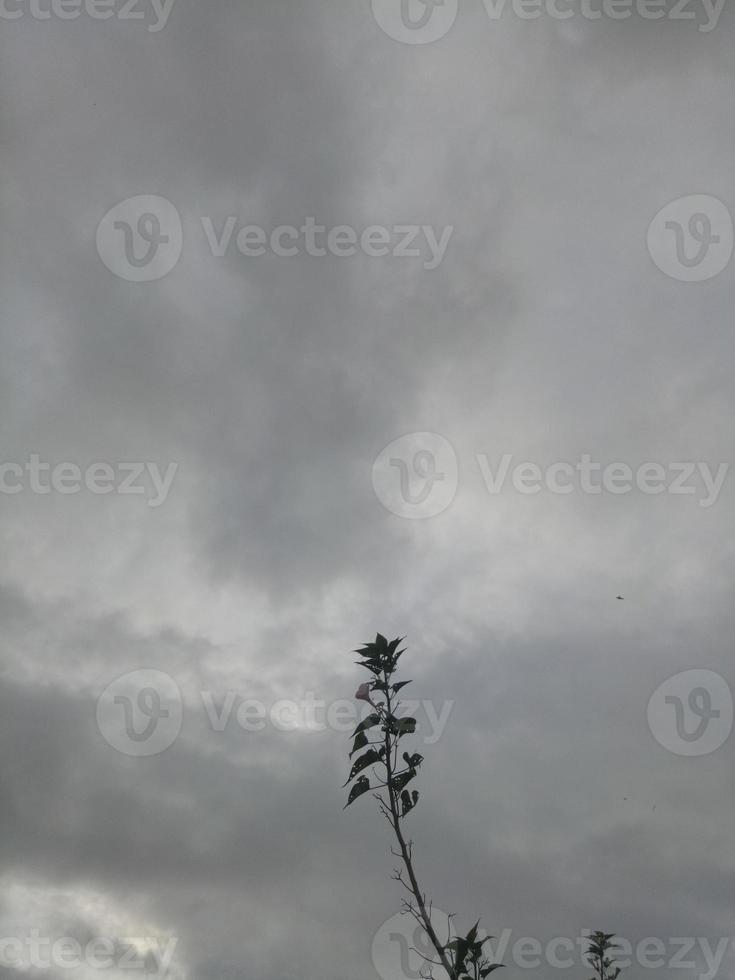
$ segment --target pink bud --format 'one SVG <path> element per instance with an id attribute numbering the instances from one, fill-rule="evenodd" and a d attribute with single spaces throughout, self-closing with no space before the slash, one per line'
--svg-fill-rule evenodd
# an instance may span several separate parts
<path id="1" fill-rule="evenodd" d="M 361 684 L 356 693 L 355 696 L 356 699 L 370 702 L 370 686 L 369 682 L 364 682 L 366 683 Z"/>

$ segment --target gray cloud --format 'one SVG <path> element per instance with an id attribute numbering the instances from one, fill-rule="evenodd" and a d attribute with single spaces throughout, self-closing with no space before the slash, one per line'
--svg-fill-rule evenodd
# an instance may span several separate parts
<path id="1" fill-rule="evenodd" d="M 646 725 L 647 700 L 668 677 L 695 667 L 715 671 L 735 690 L 731 661 L 732 474 L 709 509 L 693 495 L 486 492 L 476 455 L 549 465 L 590 454 L 604 463 L 733 462 L 732 265 L 706 283 L 677 282 L 659 271 L 645 247 L 648 224 L 666 203 L 690 194 L 711 194 L 732 209 L 733 136 L 723 113 L 733 96 L 731 9 L 709 35 L 685 22 L 488 19 L 481 2 L 463 4 L 449 35 L 428 46 L 399 44 L 379 29 L 368 4 L 177 4 L 158 34 L 135 21 L 4 21 L 0 43 L 4 146 L 0 462 L 152 461 L 179 466 L 167 503 L 153 510 L 137 495 L 0 494 L 1 741 L 0 926 L 6 936 L 36 927 L 86 937 L 106 927 L 118 942 L 133 927 L 179 937 L 174 967 L 183 978 L 372 979 L 371 936 L 401 905 L 386 830 L 367 799 L 343 813 L 347 737 L 338 732 L 211 730 L 200 694 L 261 699 L 350 698 L 360 680 L 348 652 L 377 631 L 409 635 L 406 668 L 418 698 L 455 701 L 445 733 L 428 747 L 412 829 L 423 877 L 438 907 L 499 933 L 546 938 L 602 927 L 631 939 L 731 934 L 731 738 L 712 754 L 689 758 L 666 751 Z M 269 229 L 313 217 L 326 227 L 412 224 L 454 228 L 444 261 L 430 272 L 416 258 L 212 255 L 200 221 L 206 215 L 220 229 L 228 216 Z M 166 196 L 181 214 L 185 244 L 176 268 L 157 282 L 129 283 L 105 268 L 94 246 L 98 222 L 115 203 L 142 193 Z M 168 672 L 183 693 L 182 734 L 160 755 L 138 759 L 116 752 L 95 726 L 96 699 L 115 678 L 140 668 Z M 402 434 L 439 432 L 458 455 L 458 488 L 451 506 L 431 520 L 402 520 L 379 503 L 370 480 L 375 457 Z M 735 978 L 731 947 L 717 977 Z"/>

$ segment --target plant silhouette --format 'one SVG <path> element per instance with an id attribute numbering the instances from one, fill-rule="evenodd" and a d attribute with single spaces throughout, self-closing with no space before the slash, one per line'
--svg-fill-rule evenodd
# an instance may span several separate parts
<path id="1" fill-rule="evenodd" d="M 378 632 L 374 641 L 355 651 L 361 658 L 357 663 L 369 672 L 371 679 L 361 684 L 355 696 L 370 705 L 373 710 L 354 730 L 350 759 L 362 751 L 352 765 L 345 785 L 352 783 L 345 808 L 373 789 L 381 812 L 390 825 L 399 848 L 391 852 L 402 860 L 402 866 L 395 870 L 394 877 L 410 893 L 403 903 L 403 910 L 412 916 L 425 932 L 436 954 L 436 960 L 420 953 L 425 962 L 421 976 L 431 977 L 433 967 L 441 966 L 451 980 L 483 980 L 502 964 L 489 962 L 482 948 L 493 936 L 478 937 L 479 920 L 464 936 L 452 933 L 451 915 L 449 919 L 447 942 L 441 942 L 431 921 L 431 906 L 418 882 L 413 860 L 413 843 L 404 836 L 402 823 L 419 803 L 419 792 L 414 788 L 409 789 L 423 761 L 422 754 L 403 750 L 399 756 L 405 738 L 416 733 L 416 718 L 399 716 L 401 704 L 398 693 L 410 680 L 394 681 L 398 662 L 405 650 L 400 648 L 403 637 L 389 641 Z"/>

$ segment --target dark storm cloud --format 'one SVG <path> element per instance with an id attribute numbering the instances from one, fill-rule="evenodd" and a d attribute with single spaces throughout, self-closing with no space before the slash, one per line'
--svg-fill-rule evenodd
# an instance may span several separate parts
<path id="1" fill-rule="evenodd" d="M 669 676 L 698 667 L 717 672 L 731 687 L 732 474 L 708 508 L 694 495 L 615 494 L 487 492 L 478 453 L 496 470 L 503 453 L 544 467 L 589 453 L 603 463 L 729 462 L 733 453 L 732 265 L 707 283 L 669 280 L 646 252 L 646 229 L 660 207 L 686 194 L 712 194 L 732 209 L 733 136 L 724 109 L 732 100 L 732 10 L 709 35 L 684 22 L 489 19 L 481 3 L 463 5 L 449 35 L 428 47 L 401 45 L 382 32 L 366 4 L 177 3 L 161 32 L 134 21 L 3 21 L 1 70 L 4 141 L 2 463 L 154 460 L 179 466 L 169 497 L 156 511 L 134 495 L 0 495 L 2 658 L 1 929 L 31 929 L 43 909 L 51 928 L 88 936 L 100 907 L 114 920 L 116 941 L 133 925 L 177 936 L 177 975 L 206 978 L 375 978 L 370 938 L 400 904 L 386 830 L 367 799 L 343 813 L 347 736 L 337 731 L 213 729 L 201 693 L 261 700 L 351 697 L 360 678 L 348 652 L 375 632 L 408 633 L 407 673 L 419 698 L 454 702 L 443 734 L 428 746 L 412 833 L 427 888 L 439 907 L 513 936 L 505 960 L 517 977 L 511 943 L 604 927 L 628 937 L 726 936 L 732 931 L 731 740 L 705 757 L 675 756 L 648 730 L 647 700 Z M 454 230 L 441 265 L 427 272 L 415 258 L 212 255 L 200 219 L 209 216 L 218 234 L 229 216 L 270 229 L 314 217 L 323 226 L 415 223 Z M 185 243 L 179 264 L 160 282 L 128 283 L 105 268 L 94 247 L 98 222 L 115 203 L 142 193 L 166 196 L 181 214 Z M 446 512 L 425 521 L 404 521 L 379 503 L 370 479 L 374 459 L 392 441 L 415 430 L 441 433 L 458 454 L 458 492 Z M 158 756 L 136 759 L 116 751 L 96 726 L 96 699 L 119 676 L 141 669 L 165 671 L 183 692 L 182 734 Z M 682 980 L 708 975 L 702 948 Z M 717 977 L 735 977 L 730 947 Z M 634 963 L 630 980 L 651 975 Z"/>

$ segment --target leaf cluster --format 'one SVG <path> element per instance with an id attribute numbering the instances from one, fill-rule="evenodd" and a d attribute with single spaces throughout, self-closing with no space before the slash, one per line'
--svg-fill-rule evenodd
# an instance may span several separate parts
<path id="1" fill-rule="evenodd" d="M 617 943 L 613 942 L 616 934 L 597 931 L 590 935 L 588 949 L 586 953 L 587 962 L 595 971 L 595 976 L 590 980 L 617 980 L 622 968 L 615 966 L 615 956 L 619 951 Z"/>
<path id="2" fill-rule="evenodd" d="M 479 924 L 479 920 L 464 937 L 456 936 L 449 941 L 444 948 L 450 954 L 456 980 L 486 980 L 487 976 L 495 970 L 503 966 L 503 964 L 489 962 L 483 951 L 483 945 L 494 937 L 487 936 L 481 939 L 477 935 Z"/>
<path id="3" fill-rule="evenodd" d="M 397 747 L 400 740 L 416 732 L 417 722 L 414 717 L 401 717 L 398 692 L 411 681 L 394 681 L 394 675 L 405 648 L 401 648 L 403 637 L 389 641 L 378 632 L 374 642 L 365 644 L 355 652 L 359 655 L 358 665 L 366 669 L 372 677 L 367 685 L 367 700 L 374 710 L 359 723 L 352 734 L 354 740 L 350 754 L 350 759 L 360 751 L 365 750 L 352 764 L 345 786 L 355 780 L 350 789 L 345 808 L 370 790 L 388 789 L 391 796 L 395 795 L 397 816 L 402 820 L 417 804 L 419 796 L 418 790 L 408 791 L 406 786 L 416 775 L 423 758 L 420 753 L 402 753 L 403 766 L 398 762 Z M 373 766 L 370 776 L 363 772 Z M 383 804 L 390 810 L 390 802 Z"/>

